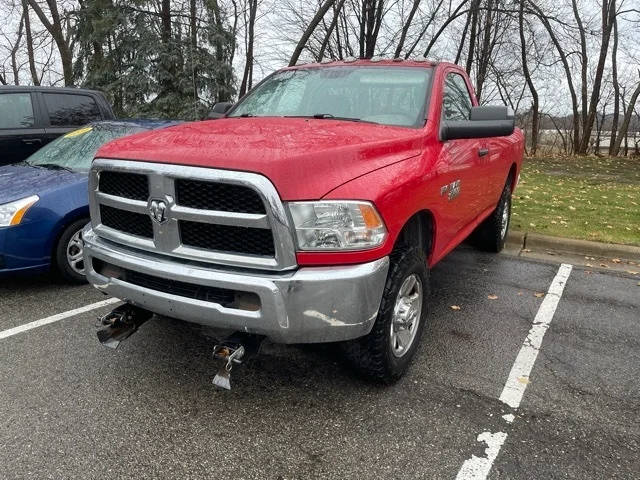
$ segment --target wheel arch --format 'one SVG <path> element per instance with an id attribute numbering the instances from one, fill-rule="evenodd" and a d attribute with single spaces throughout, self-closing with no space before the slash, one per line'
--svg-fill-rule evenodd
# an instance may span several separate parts
<path id="1" fill-rule="evenodd" d="M 77 221 L 85 218 L 89 221 L 90 217 L 88 206 L 83 206 L 70 212 L 60 219 L 57 223 L 54 230 L 53 235 L 51 235 L 49 249 L 51 257 L 51 264 L 54 265 L 56 260 L 55 257 L 58 244 L 62 235 L 69 225 Z"/>
<path id="2" fill-rule="evenodd" d="M 429 210 L 425 209 L 419 211 L 414 214 L 406 221 L 396 239 L 393 249 L 395 251 L 401 248 L 412 246 L 420 248 L 424 253 L 426 259 L 430 258 L 435 241 L 436 224 L 434 214 Z"/>
<path id="3" fill-rule="evenodd" d="M 518 173 L 518 167 L 516 163 L 515 162 L 511 165 L 507 179 L 507 183 L 509 183 L 511 188 L 512 193 L 515 189 L 517 183 Z"/>

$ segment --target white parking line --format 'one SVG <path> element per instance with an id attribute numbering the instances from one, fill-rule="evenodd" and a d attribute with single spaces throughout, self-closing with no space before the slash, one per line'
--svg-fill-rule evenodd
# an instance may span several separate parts
<path id="1" fill-rule="evenodd" d="M 0 331 L 0 340 L 33 329 L 49 324 L 53 323 L 84 313 L 115 303 L 120 302 L 120 300 L 115 298 L 111 298 L 106 300 L 87 305 L 82 307 L 58 314 L 38 320 L 3 331 Z"/>
<path id="2" fill-rule="evenodd" d="M 514 409 L 518 409 L 529 381 L 530 375 L 538 355 L 544 336 L 550 325 L 572 269 L 572 265 L 562 264 L 550 286 L 546 295 L 535 317 L 531 328 L 517 356 L 500 396 L 501 401 Z M 457 475 L 455 480 L 482 480 L 486 479 L 491 469 L 492 465 L 507 437 L 507 433 L 501 432 L 493 433 L 486 431 L 478 435 L 477 442 L 484 442 L 487 446 L 484 457 L 473 456 L 465 461 Z M 511 413 L 501 417 L 509 424 L 513 422 L 515 418 Z"/>

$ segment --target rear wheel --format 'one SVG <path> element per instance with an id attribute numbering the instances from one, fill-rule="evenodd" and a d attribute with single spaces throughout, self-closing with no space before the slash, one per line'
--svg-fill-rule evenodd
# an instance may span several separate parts
<path id="1" fill-rule="evenodd" d="M 82 283 L 86 282 L 85 273 L 85 268 L 83 254 L 82 230 L 89 220 L 87 219 L 81 219 L 67 226 L 61 235 L 55 250 L 55 263 L 58 271 L 65 280 L 72 283 Z"/>
<path id="2" fill-rule="evenodd" d="M 391 263 L 378 315 L 372 330 L 367 336 L 345 343 L 344 348 L 347 357 L 357 370 L 370 379 L 384 383 L 390 383 L 397 380 L 406 372 L 418 347 L 425 322 L 429 287 L 428 281 L 429 277 L 425 256 L 421 249 L 408 247 L 399 252 L 392 254 Z"/>
<path id="3" fill-rule="evenodd" d="M 501 251 L 504 247 L 510 223 L 512 195 L 511 192 L 511 183 L 509 180 L 504 188 L 497 206 L 493 213 L 486 219 L 480 225 L 474 233 L 475 244 L 483 250 L 497 253 Z"/>

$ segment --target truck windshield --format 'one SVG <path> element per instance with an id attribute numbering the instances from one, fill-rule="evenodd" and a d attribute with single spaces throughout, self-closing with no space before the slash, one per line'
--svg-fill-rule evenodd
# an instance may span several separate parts
<path id="1" fill-rule="evenodd" d="M 341 66 L 321 68 L 316 67 L 285 70 L 274 74 L 254 89 L 229 113 L 228 117 L 305 117 L 323 119 L 338 119 L 410 127 L 418 127 L 424 125 L 427 93 L 431 74 L 431 68 L 370 66 Z"/>

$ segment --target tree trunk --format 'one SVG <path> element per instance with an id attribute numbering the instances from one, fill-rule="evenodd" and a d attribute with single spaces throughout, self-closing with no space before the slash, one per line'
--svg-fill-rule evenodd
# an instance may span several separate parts
<path id="1" fill-rule="evenodd" d="M 297 62 L 308 41 L 315 29 L 329 9 L 335 2 L 335 0 L 325 0 L 308 25 L 295 48 L 289 63 L 289 66 L 294 66 Z"/>
<path id="2" fill-rule="evenodd" d="M 618 82 L 617 67 L 618 32 L 617 25 L 617 17 L 614 21 L 613 31 L 614 33 L 614 42 L 612 50 L 612 82 L 614 90 L 614 108 L 612 120 L 611 133 L 609 147 L 609 155 L 613 155 L 613 149 L 616 139 L 619 120 L 620 106 L 620 86 Z"/>
<path id="3" fill-rule="evenodd" d="M 523 71 L 526 81 L 532 97 L 532 121 L 531 144 L 531 154 L 535 155 L 537 151 L 539 123 L 539 99 L 537 91 L 531 77 L 527 62 L 526 44 L 524 32 L 524 6 L 525 0 L 520 0 L 519 17 L 519 29 L 521 48 L 521 52 Z"/>
<path id="4" fill-rule="evenodd" d="M 24 10 L 23 15 L 20 21 L 16 39 L 10 53 L 11 59 L 11 63 L 14 79 L 14 85 L 20 85 L 19 72 L 19 67 L 17 61 L 17 53 L 21 43 L 23 34 L 24 20 Z"/>
<path id="5" fill-rule="evenodd" d="M 318 61 L 321 62 L 323 58 L 331 37 L 336 27 L 338 20 L 340 12 L 346 0 L 340 0 L 339 4 L 338 4 L 334 10 L 334 15 L 331 23 L 327 31 L 322 43 L 320 51 L 318 57 Z"/>
<path id="6" fill-rule="evenodd" d="M 247 28 L 247 43 L 245 65 L 241 86 L 239 92 L 239 96 L 241 97 L 245 95 L 247 91 L 251 89 L 253 65 L 254 61 L 254 32 L 257 9 L 257 0 L 249 0 L 249 18 Z"/>
<path id="7" fill-rule="evenodd" d="M 400 58 L 404 45 L 408 31 L 411 25 L 416 12 L 422 0 L 414 0 L 411 9 L 402 29 L 400 38 L 394 54 L 394 58 Z"/>
<path id="8" fill-rule="evenodd" d="M 577 95 L 573 83 L 572 70 L 569 64 L 567 56 L 563 48 L 554 32 L 548 19 L 533 0 L 528 2 L 532 9 L 533 9 L 547 31 L 560 57 L 565 72 L 571 99 L 573 114 L 573 153 L 577 152 L 580 140 L 580 127 L 578 103 Z"/>
<path id="9" fill-rule="evenodd" d="M 29 68 L 32 80 L 34 86 L 40 86 L 40 79 L 36 68 L 33 44 L 33 40 L 30 21 L 29 10 L 27 0 L 22 0 L 23 12 L 25 24 L 25 28 L 26 42 L 28 58 Z"/>
<path id="10" fill-rule="evenodd" d="M 616 142 L 615 142 L 613 150 L 611 154 L 614 156 L 618 155 L 620 150 L 622 140 L 627 137 L 628 129 L 634 110 L 635 105 L 640 95 L 640 81 L 639 81 L 636 88 L 631 97 L 631 99 L 626 109 L 622 124 L 617 134 Z"/>
<path id="11" fill-rule="evenodd" d="M 471 28 L 469 46 L 465 69 L 470 76 L 475 50 L 475 45 L 477 34 L 477 28 L 480 0 L 473 0 L 473 2 L 471 5 L 469 14 L 471 17 Z"/>
<path id="12" fill-rule="evenodd" d="M 588 114 L 587 116 L 586 123 L 583 127 L 583 134 L 582 139 L 578 153 L 585 154 L 587 151 L 600 97 L 601 85 L 606 61 L 608 53 L 608 48 L 614 20 L 617 14 L 616 9 L 616 0 L 607 1 L 603 0 L 602 11 L 602 37 L 600 53 L 593 83 Z"/>
<path id="13" fill-rule="evenodd" d="M 48 18 L 36 0 L 28 0 L 29 4 L 36 14 L 38 18 L 52 37 L 58 49 L 61 61 L 63 72 L 64 82 L 66 86 L 73 86 L 73 59 L 71 47 L 69 40 L 65 36 L 62 27 L 61 19 L 58 10 L 56 0 L 46 0 L 51 14 L 51 19 Z"/>

